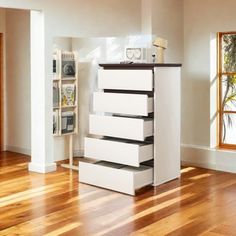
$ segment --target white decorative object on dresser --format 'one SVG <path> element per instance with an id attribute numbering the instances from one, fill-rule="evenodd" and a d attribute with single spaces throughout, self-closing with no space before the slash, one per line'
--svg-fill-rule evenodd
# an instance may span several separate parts
<path id="1" fill-rule="evenodd" d="M 157 186 L 166 182 L 180 177 L 180 82 L 181 64 L 159 64 L 137 63 L 135 64 L 101 64 L 102 69 L 98 70 L 98 91 L 93 93 L 93 110 L 96 114 L 90 114 L 89 119 L 89 133 L 93 136 L 85 137 L 85 157 L 99 160 L 93 163 L 80 162 L 79 181 L 85 183 L 113 190 L 132 195 L 135 195 L 136 190 L 147 185 L 152 185 Z"/>

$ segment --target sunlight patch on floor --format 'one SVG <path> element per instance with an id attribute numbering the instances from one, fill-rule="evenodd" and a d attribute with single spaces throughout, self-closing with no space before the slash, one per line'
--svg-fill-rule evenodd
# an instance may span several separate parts
<path id="1" fill-rule="evenodd" d="M 115 224 L 116 221 L 115 220 L 113 226 L 109 227 L 105 230 L 97 234 L 94 235 L 99 236 L 100 236 L 108 233 L 112 231 L 129 223 L 134 222 L 139 219 L 146 216 L 156 212 L 172 205 L 179 202 L 179 203 L 184 200 L 190 198 L 196 194 L 190 193 L 183 195 L 156 205 L 138 213 L 122 221 L 118 224 Z M 112 223 L 111 221 L 110 223 Z"/>
<path id="2" fill-rule="evenodd" d="M 191 167 L 183 167 L 185 168 L 181 169 L 181 173 L 186 173 L 196 169 L 197 168 Z"/>
<path id="3" fill-rule="evenodd" d="M 212 174 L 206 173 L 207 174 L 203 174 L 199 175 L 189 178 L 191 180 L 197 180 L 205 178 L 212 176 Z"/>
<path id="4" fill-rule="evenodd" d="M 49 233 L 45 234 L 45 236 L 53 236 L 60 235 L 74 229 L 79 227 L 81 224 L 81 223 L 74 222 L 76 223 L 71 223 L 60 228 Z"/>

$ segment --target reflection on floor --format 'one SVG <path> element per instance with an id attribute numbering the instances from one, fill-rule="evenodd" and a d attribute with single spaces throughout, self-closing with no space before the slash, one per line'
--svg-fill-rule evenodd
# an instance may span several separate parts
<path id="1" fill-rule="evenodd" d="M 232 174 L 185 166 L 182 170 L 182 178 L 156 188 L 150 187 L 141 190 L 136 197 L 132 197 L 114 192 L 78 183 L 78 176 L 77 172 L 64 169 L 59 166 L 56 172 L 44 175 L 35 173 L 28 173 L 27 164 L 30 160 L 28 156 L 4 151 L 0 156 L 0 235 L 101 235 L 110 235 L 114 236 L 133 235 L 185 235 L 189 236 L 196 235 L 236 235 L 236 175 Z"/>

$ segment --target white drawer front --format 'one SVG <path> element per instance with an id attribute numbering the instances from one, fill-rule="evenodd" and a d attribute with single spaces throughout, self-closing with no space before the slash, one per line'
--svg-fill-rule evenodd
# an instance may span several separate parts
<path id="1" fill-rule="evenodd" d="M 93 110 L 99 112 L 105 112 L 121 114 L 133 115 L 148 116 L 148 112 L 149 113 L 153 112 L 153 98 L 151 98 L 144 94 L 131 94 L 115 93 L 111 93 L 95 92 L 93 95 Z"/>
<path id="2" fill-rule="evenodd" d="M 100 135 L 120 138 L 136 140 L 140 141 L 144 141 L 146 137 L 152 136 L 153 134 L 153 120 L 149 119 L 129 118 L 124 117 L 104 116 L 94 115 L 90 115 L 89 118 L 89 130 L 90 134 Z"/>
<path id="3" fill-rule="evenodd" d="M 126 165 L 139 167 L 141 162 L 147 161 L 153 159 L 153 144 L 148 144 L 134 143 L 121 141 L 117 141 L 105 139 L 85 138 L 85 157 L 87 157 L 107 161 Z"/>
<path id="4" fill-rule="evenodd" d="M 105 70 L 102 69 L 98 70 L 98 88 L 101 89 L 108 89 L 127 90 L 148 91 L 152 91 L 153 89 L 153 81 L 152 70 Z"/>
<path id="5" fill-rule="evenodd" d="M 102 162 L 94 164 L 90 163 L 80 162 L 79 165 L 79 182 L 85 183 L 105 188 L 132 195 L 135 195 L 135 190 L 137 189 L 153 183 L 153 167 L 140 166 L 139 168 L 132 167 L 128 167 L 111 163 Z"/>

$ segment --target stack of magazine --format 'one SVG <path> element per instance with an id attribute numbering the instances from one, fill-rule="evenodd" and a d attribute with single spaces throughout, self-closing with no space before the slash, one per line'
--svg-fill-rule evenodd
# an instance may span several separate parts
<path id="1" fill-rule="evenodd" d="M 69 106 L 73 106 L 77 104 L 75 104 L 76 92 L 76 88 L 75 84 L 62 84 L 61 91 L 61 103 L 62 107 Z"/>
<path id="2" fill-rule="evenodd" d="M 59 73 L 58 68 L 58 58 L 57 53 L 54 53 L 53 56 L 53 80 L 57 80 L 58 78 Z"/>
<path id="3" fill-rule="evenodd" d="M 53 82 L 53 107 L 59 107 L 59 90 L 58 83 L 57 82 Z"/>
<path id="4" fill-rule="evenodd" d="M 62 78 L 68 78 L 75 77 L 76 72 L 75 61 L 75 56 L 73 52 L 64 52 L 62 53 L 61 70 L 61 74 Z"/>
<path id="5" fill-rule="evenodd" d="M 74 131 L 75 125 L 75 113 L 72 111 L 68 111 L 66 112 L 62 112 L 62 117 L 61 122 L 62 122 L 61 126 L 62 124 L 61 130 L 62 134 L 70 133 Z"/>
<path id="6" fill-rule="evenodd" d="M 55 110 L 54 112 L 53 110 L 53 133 L 54 135 L 58 135 L 59 133 L 59 110 Z"/>

